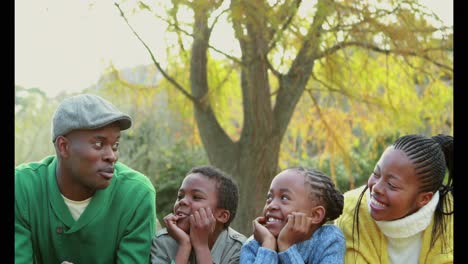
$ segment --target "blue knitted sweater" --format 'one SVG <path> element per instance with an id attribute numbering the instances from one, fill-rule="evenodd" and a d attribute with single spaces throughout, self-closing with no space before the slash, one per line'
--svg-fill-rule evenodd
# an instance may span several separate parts
<path id="1" fill-rule="evenodd" d="M 258 264 L 262 264 L 266 263 L 271 264 L 276 264 L 280 263 L 285 264 L 296 264 L 303 263 L 314 264 L 321 263 L 325 264 L 344 263 L 345 245 L 345 239 L 341 229 L 334 225 L 329 224 L 325 224 L 314 232 L 310 239 L 294 244 L 285 251 L 279 253 L 270 249 L 262 247 L 256 239 L 250 239 L 242 246 L 240 256 L 240 264 L 247 264 L 253 263 Z"/>

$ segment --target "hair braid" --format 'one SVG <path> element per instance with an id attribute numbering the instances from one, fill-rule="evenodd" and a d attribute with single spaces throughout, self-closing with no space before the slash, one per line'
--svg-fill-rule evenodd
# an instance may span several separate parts
<path id="1" fill-rule="evenodd" d="M 413 134 L 404 136 L 396 140 L 393 145 L 395 149 L 400 149 L 405 153 L 415 166 L 416 176 L 421 184 L 419 188 L 420 192 L 434 192 L 439 191 L 440 198 L 436 208 L 434 224 L 432 231 L 431 245 L 434 245 L 435 241 L 440 235 L 445 233 L 445 220 L 444 215 L 453 214 L 453 209 L 449 212 L 444 212 L 450 208 L 453 208 L 450 203 L 450 199 L 446 198 L 447 194 L 453 191 L 452 171 L 453 163 L 453 137 L 440 134 L 431 138 L 420 135 Z M 446 174 L 446 168 L 448 168 L 448 175 L 447 184 L 443 184 Z"/>
<path id="2" fill-rule="evenodd" d="M 314 169 L 306 169 L 302 167 L 297 167 L 293 169 L 295 169 L 303 174 L 308 185 L 310 190 L 311 198 L 317 201 L 325 207 L 325 213 L 324 222 L 336 219 L 342 214 L 344 202 L 344 198 L 342 192 L 338 190 L 333 182 L 330 177 L 326 175 L 322 172 Z"/>

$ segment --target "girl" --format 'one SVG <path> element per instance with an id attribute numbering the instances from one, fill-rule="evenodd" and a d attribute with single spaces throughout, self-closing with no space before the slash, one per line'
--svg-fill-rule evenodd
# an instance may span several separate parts
<path id="1" fill-rule="evenodd" d="M 253 237 L 241 247 L 240 263 L 244 264 L 251 263 L 267 263 L 271 264 L 280 263 L 343 263 L 345 248 L 345 242 L 344 237 L 340 229 L 333 225 L 324 224 L 335 219 L 343 212 L 343 195 L 334 185 L 330 178 L 321 172 L 314 170 L 307 170 L 301 167 L 285 169 L 272 180 L 263 211 L 263 216 L 257 217 L 253 222 Z"/>

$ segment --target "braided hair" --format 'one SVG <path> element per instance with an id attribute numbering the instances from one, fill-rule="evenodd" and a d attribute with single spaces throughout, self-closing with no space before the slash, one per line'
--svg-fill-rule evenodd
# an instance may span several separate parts
<path id="1" fill-rule="evenodd" d="M 331 178 L 322 172 L 314 169 L 306 169 L 302 167 L 295 167 L 291 168 L 297 171 L 303 175 L 308 186 L 310 190 L 310 197 L 315 201 L 319 201 L 320 204 L 324 206 L 325 210 L 325 215 L 324 219 L 321 224 L 333 220 L 337 218 L 342 214 L 344 202 L 344 198 L 342 192 L 337 189 Z"/>
<path id="2" fill-rule="evenodd" d="M 434 192 L 439 191 L 440 198 L 436 207 L 434 214 L 434 223 L 431 235 L 431 246 L 434 246 L 435 242 L 442 235 L 443 242 L 445 242 L 446 219 L 445 215 L 451 215 L 454 211 L 446 211 L 453 207 L 451 204 L 451 200 L 448 196 L 449 192 L 453 200 L 453 137 L 451 136 L 440 134 L 436 136 L 429 138 L 422 135 L 412 134 L 403 136 L 397 139 L 392 145 L 394 149 L 398 149 L 404 152 L 415 167 L 415 175 L 421 184 L 419 188 L 419 192 Z M 359 209 L 362 198 L 368 187 L 367 185 L 360 195 L 356 206 L 354 210 L 354 221 L 352 233 L 354 244 L 354 231 L 356 226 L 358 240 L 359 242 Z"/>

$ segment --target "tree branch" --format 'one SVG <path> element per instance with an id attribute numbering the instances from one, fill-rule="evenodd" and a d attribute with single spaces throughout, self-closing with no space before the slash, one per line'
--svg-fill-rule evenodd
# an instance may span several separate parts
<path id="1" fill-rule="evenodd" d="M 328 84 L 324 81 L 319 79 L 313 72 L 312 74 L 312 78 L 326 88 L 328 92 L 338 93 L 354 100 L 363 102 L 369 105 L 373 105 L 382 108 L 383 106 L 377 102 L 380 101 L 376 98 L 372 98 L 370 99 L 375 99 L 375 102 L 365 98 L 364 98 L 354 94 L 356 93 L 349 92 L 344 89 L 335 88 Z M 307 89 L 306 87 L 306 91 L 310 93 L 311 91 L 312 93 L 312 89 Z M 316 90 L 318 89 L 313 89 Z"/>
<path id="2" fill-rule="evenodd" d="M 280 77 L 278 93 L 274 107 L 275 132 L 280 136 L 284 135 L 295 107 L 301 96 L 310 77 L 316 58 L 316 54 L 319 46 L 315 43 L 319 43 L 322 33 L 322 26 L 328 16 L 333 10 L 330 4 L 329 0 L 319 0 L 317 4 L 317 10 L 305 39 L 294 60 L 287 74 Z"/>
<path id="3" fill-rule="evenodd" d="M 289 13 L 285 12 L 284 14 L 279 14 L 279 21 L 281 21 L 285 20 L 285 21 L 276 31 L 273 27 L 271 34 L 273 36 L 271 41 L 269 45 L 268 52 L 273 49 L 276 45 L 277 41 L 279 38 L 280 33 L 286 31 L 284 30 L 288 28 L 297 12 L 302 1 L 303 0 L 294 0 L 296 1 L 290 5 L 295 5 L 295 8 L 285 8 L 288 11 L 292 11 Z M 290 3 L 287 0 L 285 3 L 286 6 L 286 3 Z M 283 8 L 279 8 L 280 12 Z"/>
<path id="4" fill-rule="evenodd" d="M 384 49 L 377 46 L 371 43 L 362 42 L 356 41 L 349 41 L 347 42 L 341 42 L 325 50 L 317 55 L 317 59 L 319 59 L 327 56 L 347 47 L 355 46 L 356 47 L 360 47 L 380 53 L 387 54 L 387 55 L 392 54 L 404 56 L 412 56 L 421 58 L 427 60 L 435 65 L 450 71 L 453 71 L 453 68 L 449 66 L 436 61 L 427 55 L 422 55 L 416 52 L 407 50 L 388 49 Z M 450 50 L 444 47 L 430 47 L 422 51 L 425 52 L 433 50 Z"/>
<path id="5" fill-rule="evenodd" d="M 153 62 L 157 68 L 168 81 L 172 84 L 189 99 L 194 103 L 198 103 L 198 102 L 191 94 L 187 92 L 185 88 L 181 85 L 166 72 L 161 66 L 159 62 L 155 59 L 154 55 L 148 46 L 136 32 L 130 24 L 127 19 L 124 13 L 120 7 L 118 3 L 114 3 L 114 4 L 119 10 L 122 17 L 125 21 L 134 34 L 140 41 L 144 46 L 149 53 L 151 58 Z"/>
<path id="6" fill-rule="evenodd" d="M 269 69 L 277 78 L 281 78 L 283 76 L 282 75 L 279 71 L 275 69 L 268 59 L 268 55 L 267 55 L 276 45 L 277 44 L 281 34 L 279 34 L 283 32 L 288 28 L 297 12 L 299 7 L 302 0 L 295 0 L 295 2 L 291 5 L 296 5 L 294 6 L 296 7 L 291 10 L 291 8 L 281 8 L 280 6 L 279 10 L 287 9 L 287 11 L 292 11 L 290 13 L 286 12 L 283 14 L 279 14 L 277 15 L 281 18 L 278 20 L 282 21 L 285 20 L 285 21 L 276 31 L 273 27 L 270 34 L 274 37 L 272 37 L 268 48 L 267 47 L 267 52 L 265 55 L 265 60 Z M 286 0 L 285 5 L 288 3 Z"/>
<path id="7" fill-rule="evenodd" d="M 348 151 L 344 148 L 340 142 L 339 137 L 335 134 L 333 129 L 329 125 L 321 111 L 321 110 L 317 101 L 310 91 L 308 91 L 308 93 L 313 102 L 320 119 L 324 125 L 329 135 L 333 138 L 333 142 L 335 142 L 342 153 L 344 158 L 345 158 L 349 161 L 355 165 L 358 165 L 356 161 L 352 158 Z M 354 182 L 352 177 L 350 174 L 350 179 L 353 183 Z"/>

